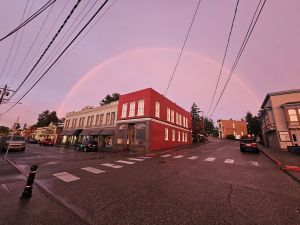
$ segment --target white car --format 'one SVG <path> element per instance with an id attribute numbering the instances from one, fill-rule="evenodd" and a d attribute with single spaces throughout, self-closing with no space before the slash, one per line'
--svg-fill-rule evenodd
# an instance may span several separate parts
<path id="1" fill-rule="evenodd" d="M 14 135 L 16 136 L 11 137 L 11 136 L 2 137 L 0 143 L 0 152 L 5 152 L 8 148 L 9 145 L 9 150 L 13 151 L 16 150 L 20 151 L 24 151 L 26 147 L 26 142 L 24 138 L 25 137 Z"/>

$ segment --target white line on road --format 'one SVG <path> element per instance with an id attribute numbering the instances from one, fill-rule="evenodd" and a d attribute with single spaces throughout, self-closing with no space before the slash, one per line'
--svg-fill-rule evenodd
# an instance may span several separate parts
<path id="1" fill-rule="evenodd" d="M 177 159 L 180 158 L 184 157 L 184 155 L 176 155 L 178 156 L 173 157 Z"/>
<path id="2" fill-rule="evenodd" d="M 130 164 L 134 164 L 135 162 L 128 161 L 122 160 L 117 160 L 119 161 L 115 161 L 119 163 Z"/>
<path id="3" fill-rule="evenodd" d="M 91 167 L 85 167 L 80 169 L 96 174 L 98 174 L 106 172 L 106 171 L 98 169 Z"/>
<path id="4" fill-rule="evenodd" d="M 194 160 L 200 157 L 198 156 L 193 156 L 188 158 L 188 159 Z"/>
<path id="5" fill-rule="evenodd" d="M 148 157 L 140 156 L 137 158 L 146 159 L 151 159 L 153 157 Z"/>
<path id="6" fill-rule="evenodd" d="M 113 168 L 118 169 L 118 168 L 122 168 L 123 166 L 113 164 L 107 163 L 103 163 L 105 164 L 101 164 L 101 165 Z"/>
<path id="7" fill-rule="evenodd" d="M 77 180 L 81 179 L 80 178 L 66 172 L 62 172 L 60 173 L 56 173 L 52 175 L 55 176 L 59 179 L 65 182 L 69 182 Z"/>
<path id="8" fill-rule="evenodd" d="M 210 161 L 211 162 L 215 160 L 216 158 L 209 157 L 204 160 L 205 161 Z"/>
<path id="9" fill-rule="evenodd" d="M 254 166 L 259 166 L 259 163 L 255 161 L 249 161 L 250 164 Z"/>
<path id="10" fill-rule="evenodd" d="M 232 164 L 234 163 L 234 160 L 232 159 L 227 159 L 223 162 L 225 163 Z"/>
<path id="11" fill-rule="evenodd" d="M 168 154 L 160 156 L 163 157 L 163 158 L 171 156 L 170 154 Z"/>
<path id="12" fill-rule="evenodd" d="M 139 161 L 144 161 L 146 159 L 136 158 L 127 158 L 128 160 Z"/>

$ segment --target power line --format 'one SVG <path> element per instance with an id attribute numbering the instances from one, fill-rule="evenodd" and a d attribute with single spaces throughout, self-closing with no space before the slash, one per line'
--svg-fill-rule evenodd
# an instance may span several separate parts
<path id="1" fill-rule="evenodd" d="M 16 103 L 3 113 L 0 114 L 0 116 L 8 112 L 17 105 L 17 103 L 21 101 L 37 84 L 46 74 L 55 64 L 61 57 L 72 44 L 80 35 L 86 28 L 96 16 L 106 4 L 108 1 L 109 0 L 105 0 L 105 1 L 93 15 L 89 20 L 79 32 L 72 40 L 67 46 L 56 59 L 50 66 L 40 77 L 31 87 Z"/>
<path id="2" fill-rule="evenodd" d="M 7 57 L 3 67 L 2 72 L 0 75 L 0 79 L 1 79 L 3 75 L 7 64 L 9 60 L 10 56 L 12 52 L 13 47 L 15 43 L 17 37 L 17 33 L 14 37 L 13 41 L 10 47 L 9 53 Z M 24 18 L 25 13 L 29 2 L 29 0 L 27 0 L 27 2 L 24 10 L 22 15 L 21 22 L 21 24 Z"/>
<path id="3" fill-rule="evenodd" d="M 230 80 L 237 65 L 242 54 L 249 39 L 256 24 L 264 6 L 266 2 L 266 0 L 265 0 L 260 8 L 259 12 L 257 16 L 256 15 L 257 12 L 261 3 L 261 0 L 260 1 L 258 5 L 252 18 L 251 24 L 250 24 L 246 35 L 244 39 L 241 47 L 239 51 L 235 61 L 232 67 L 228 77 L 216 104 L 210 116 L 214 113 L 219 103 Z M 255 19 L 255 15 L 256 17 Z"/>
<path id="4" fill-rule="evenodd" d="M 222 61 L 221 67 L 219 73 L 216 85 L 214 91 L 213 96 L 211 100 L 209 108 L 207 112 L 207 116 L 208 115 L 210 111 L 216 94 L 220 79 L 220 78 L 222 74 L 223 69 L 225 60 L 227 53 L 228 48 L 230 41 L 231 35 L 237 12 L 239 1 L 240 0 L 237 0 L 235 8 L 234 15 L 231 25 L 229 35 L 228 37 L 226 46 Z"/>
<path id="5" fill-rule="evenodd" d="M 72 15 L 77 7 L 81 1 L 82 0 L 77 0 L 77 2 L 74 6 L 69 14 L 62 24 L 59 29 L 54 36 L 42 54 L 34 65 L 30 71 L 21 83 L 16 89 L 15 93 L 12 95 L 10 99 L 17 93 L 24 83 L 32 73 L 36 67 L 42 59 L 46 53 L 57 37 Z"/>
<path id="6" fill-rule="evenodd" d="M 19 72 L 21 67 L 24 65 L 25 61 L 27 58 L 29 54 L 32 49 L 34 44 L 35 44 L 37 39 L 40 34 L 42 29 L 43 29 L 46 22 L 49 16 L 53 9 L 54 5 L 54 3 L 48 12 L 45 18 L 44 19 L 44 20 L 37 33 L 26 54 L 22 61 L 22 62 L 18 68 L 11 81 L 10 84 L 14 84 L 13 83 L 16 77 Z"/>
<path id="7" fill-rule="evenodd" d="M 184 49 L 188 38 L 193 24 L 195 18 L 200 4 L 202 0 L 199 0 L 194 14 L 191 22 L 186 36 L 183 44 L 179 55 L 172 74 L 167 87 L 164 95 L 166 96 L 167 93 L 174 76 L 175 73 L 180 60 Z"/>

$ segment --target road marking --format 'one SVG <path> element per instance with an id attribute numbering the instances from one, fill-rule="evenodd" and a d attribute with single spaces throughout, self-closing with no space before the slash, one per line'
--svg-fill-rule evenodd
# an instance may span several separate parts
<path id="1" fill-rule="evenodd" d="M 152 157 L 158 155 L 156 154 L 146 154 L 146 156 L 148 156 Z"/>
<path id="2" fill-rule="evenodd" d="M 121 160 L 119 160 L 115 162 L 117 162 L 127 164 L 134 164 L 136 162 L 127 161 Z"/>
<path id="3" fill-rule="evenodd" d="M 232 164 L 234 163 L 234 160 L 232 159 L 227 159 L 223 162 L 225 163 Z"/>
<path id="4" fill-rule="evenodd" d="M 259 166 L 259 163 L 255 161 L 249 161 L 250 164 L 254 166 Z"/>
<path id="5" fill-rule="evenodd" d="M 187 159 L 189 159 L 194 160 L 200 157 L 198 156 L 193 156 Z"/>
<path id="6" fill-rule="evenodd" d="M 173 157 L 177 159 L 180 158 L 184 157 L 184 155 L 176 155 L 178 156 Z"/>
<path id="7" fill-rule="evenodd" d="M 60 163 L 57 161 L 51 161 L 44 164 L 50 165 L 54 165 Z"/>
<path id="8" fill-rule="evenodd" d="M 55 176 L 59 179 L 65 182 L 69 182 L 77 180 L 81 179 L 80 178 L 66 172 L 62 172 L 60 173 L 56 173 L 52 175 Z"/>
<path id="9" fill-rule="evenodd" d="M 118 168 L 122 168 L 123 166 L 113 164 L 107 163 L 103 163 L 105 164 L 101 164 L 101 165 L 113 168 L 117 169 Z"/>
<path id="10" fill-rule="evenodd" d="M 163 157 L 163 158 L 171 156 L 170 154 L 168 154 L 160 156 Z"/>
<path id="11" fill-rule="evenodd" d="M 146 159 L 136 158 L 127 158 L 128 160 L 139 161 L 144 161 Z"/>
<path id="12" fill-rule="evenodd" d="M 205 161 L 210 161 L 211 162 L 215 160 L 216 158 L 209 157 L 204 160 Z"/>
<path id="13" fill-rule="evenodd" d="M 146 159 L 151 159 L 153 157 L 146 157 L 140 156 L 137 158 Z"/>
<path id="14" fill-rule="evenodd" d="M 106 172 L 106 171 L 98 169 L 91 167 L 85 167 L 80 169 L 96 174 L 98 174 Z"/>

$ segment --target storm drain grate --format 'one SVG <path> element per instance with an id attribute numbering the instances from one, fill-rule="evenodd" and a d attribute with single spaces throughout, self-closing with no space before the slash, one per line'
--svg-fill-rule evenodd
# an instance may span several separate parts
<path id="1" fill-rule="evenodd" d="M 2 184 L 1 187 L 8 192 L 14 192 L 21 191 L 23 190 L 25 186 L 25 182 L 23 181 L 19 182 L 10 183 Z"/>

